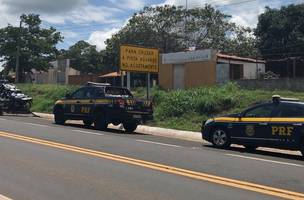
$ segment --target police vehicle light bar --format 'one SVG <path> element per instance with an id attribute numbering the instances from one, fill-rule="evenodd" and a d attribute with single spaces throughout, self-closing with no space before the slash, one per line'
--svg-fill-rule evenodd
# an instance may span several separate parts
<path id="1" fill-rule="evenodd" d="M 109 86 L 112 84 L 106 83 L 101 83 L 91 82 L 87 82 L 86 86 Z"/>
<path id="2" fill-rule="evenodd" d="M 300 100 L 296 98 L 286 98 L 282 97 L 279 95 L 273 95 L 272 97 L 272 101 L 275 102 L 286 101 L 299 102 Z"/>

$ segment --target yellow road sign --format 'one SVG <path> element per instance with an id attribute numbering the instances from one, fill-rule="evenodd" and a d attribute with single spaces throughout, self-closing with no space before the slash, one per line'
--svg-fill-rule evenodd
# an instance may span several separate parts
<path id="1" fill-rule="evenodd" d="M 138 47 L 126 45 L 121 45 L 120 48 L 120 67 L 121 71 L 130 71 L 143 72 L 154 73 L 158 73 L 159 69 L 159 51 L 158 49 L 148 48 Z"/>

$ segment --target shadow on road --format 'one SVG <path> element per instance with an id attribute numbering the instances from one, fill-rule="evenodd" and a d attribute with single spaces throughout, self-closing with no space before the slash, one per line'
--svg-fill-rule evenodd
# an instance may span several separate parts
<path id="1" fill-rule="evenodd" d="M 256 150 L 250 151 L 242 147 L 237 147 L 233 146 L 225 150 L 231 153 L 232 152 L 245 153 L 255 155 L 271 156 L 274 157 L 287 159 L 294 160 L 304 160 L 304 157 L 300 155 L 287 154 L 289 153 L 287 152 L 280 152 L 278 151 L 283 151 L 285 150 L 277 149 L 270 149 L 269 152 L 267 148 L 267 150 L 262 150 L 258 149 Z M 218 149 L 213 146 L 209 144 L 204 144 L 203 146 L 209 148 L 216 149 Z"/>
<path id="2" fill-rule="evenodd" d="M 137 131 L 133 132 L 126 132 L 123 130 L 108 128 L 105 130 L 103 131 L 119 134 L 123 134 L 138 135 L 146 135 L 146 134 L 135 132 Z M 82 124 L 67 123 L 66 122 L 64 126 L 67 126 L 72 127 L 85 129 L 90 130 L 99 131 L 93 128 L 95 127 L 91 126 L 86 126 Z"/>

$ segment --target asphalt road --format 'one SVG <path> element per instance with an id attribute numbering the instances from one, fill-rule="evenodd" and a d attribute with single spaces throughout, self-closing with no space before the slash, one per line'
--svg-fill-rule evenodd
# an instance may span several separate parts
<path id="1" fill-rule="evenodd" d="M 110 130 L 106 132 L 98 131 L 78 125 L 70 124 L 63 126 L 54 125 L 51 121 L 34 117 L 0 116 L 0 200 L 2 195 L 14 199 L 26 200 L 57 199 L 143 199 L 212 199 L 276 199 L 282 197 L 303 199 L 300 193 L 304 193 L 304 161 L 298 156 L 272 152 L 259 151 L 252 153 L 245 152 L 242 148 L 232 148 L 228 150 L 219 150 L 198 142 L 193 142 L 147 135 L 133 134 L 126 134 L 122 131 Z"/>

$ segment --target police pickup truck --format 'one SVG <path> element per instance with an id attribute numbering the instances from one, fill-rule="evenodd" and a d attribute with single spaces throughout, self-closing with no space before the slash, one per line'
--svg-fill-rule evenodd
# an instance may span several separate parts
<path id="1" fill-rule="evenodd" d="M 252 150 L 256 149 L 258 147 L 269 147 L 293 150 L 300 150 L 304 157 L 304 103 L 296 99 L 282 98 L 278 95 L 274 95 L 272 101 L 273 102 L 259 104 L 251 107 L 238 114 L 233 114 L 225 116 L 211 118 L 202 124 L 202 138 L 212 143 L 215 147 L 222 148 L 228 148 L 231 143 L 244 145 L 247 149 Z"/>
<path id="2" fill-rule="evenodd" d="M 152 102 L 148 100 L 143 100 L 135 99 L 129 90 L 126 88 L 110 86 L 109 84 L 103 84 L 88 82 L 85 86 L 68 95 L 63 99 L 57 101 L 53 109 L 55 124 L 64 124 L 68 120 L 83 120 L 84 126 L 90 126 L 93 124 L 96 129 L 103 130 L 111 123 L 115 125 L 123 124 L 124 129 L 128 132 L 133 132 L 140 123 L 153 119 L 153 113 Z"/>

